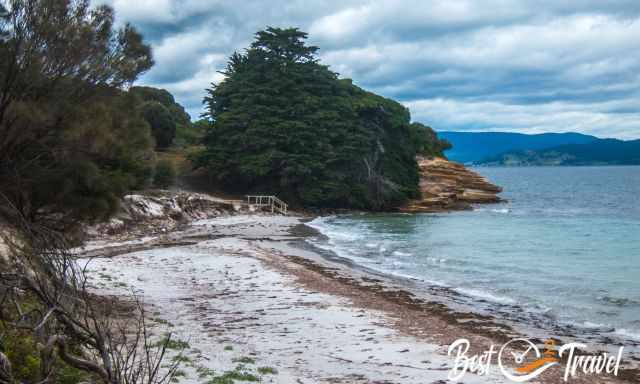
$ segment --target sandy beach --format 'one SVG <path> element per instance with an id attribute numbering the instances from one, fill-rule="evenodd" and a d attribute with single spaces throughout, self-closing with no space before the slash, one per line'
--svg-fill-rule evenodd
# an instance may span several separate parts
<path id="1" fill-rule="evenodd" d="M 87 243 L 80 262 L 87 264 L 95 292 L 100 294 L 119 295 L 135 292 L 142 298 L 154 320 L 154 333 L 159 337 L 168 331 L 187 348 L 183 351 L 180 383 L 200 383 L 227 372 L 241 373 L 264 382 L 283 383 L 446 383 L 454 360 L 447 356 L 447 348 L 455 339 L 465 338 L 471 341 L 472 351 L 479 352 L 518 334 L 486 318 L 468 313 L 459 313 L 410 292 L 406 283 L 371 274 L 328 259 L 299 245 L 311 230 L 303 225 L 305 217 L 258 214 L 241 214 L 198 220 L 169 233 L 118 241 L 103 239 Z M 486 375 L 468 373 L 456 383 L 510 383 L 494 366 Z M 577 383 L 621 382 L 620 378 L 583 376 L 570 380 Z M 562 382 L 562 372 L 558 370 L 541 376 L 537 382 Z"/>

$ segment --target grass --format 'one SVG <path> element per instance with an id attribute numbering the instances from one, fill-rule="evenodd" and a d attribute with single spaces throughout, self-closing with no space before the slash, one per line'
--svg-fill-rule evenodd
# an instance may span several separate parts
<path id="1" fill-rule="evenodd" d="M 252 358 L 247 356 L 243 356 L 245 357 L 231 359 L 233 360 L 232 361 L 236 363 L 251 364 L 255 364 L 255 360 Z"/>
<path id="2" fill-rule="evenodd" d="M 183 355 L 177 355 L 172 358 L 173 363 L 174 362 L 183 363 L 190 363 L 191 361 L 191 359 Z"/>
<path id="3" fill-rule="evenodd" d="M 171 339 L 167 336 L 155 343 L 154 347 L 163 347 L 166 343 L 166 348 L 170 350 L 184 350 L 190 348 L 190 346 L 188 342 L 180 340 L 175 340 Z"/>
<path id="4" fill-rule="evenodd" d="M 158 324 L 165 325 L 171 327 L 173 327 L 173 324 L 166 320 L 159 317 L 155 317 L 155 318 L 151 319 Z"/>
<path id="5" fill-rule="evenodd" d="M 257 382 L 261 381 L 260 378 L 248 370 L 244 364 L 238 364 L 233 370 L 224 372 L 224 373 L 218 375 L 214 370 L 204 367 L 198 367 L 196 371 L 200 380 L 207 384 L 233 384 L 239 381 L 244 382 Z M 264 373 L 270 373 L 275 372 L 275 369 L 266 367 L 267 369 Z"/>
<path id="6" fill-rule="evenodd" d="M 270 374 L 274 375 L 278 373 L 276 369 L 272 367 L 259 367 L 257 370 L 259 373 L 263 375 Z"/>
<path id="7" fill-rule="evenodd" d="M 170 380 L 173 383 L 179 383 L 181 377 L 186 377 L 186 372 L 185 372 L 181 370 L 176 370 Z"/>
<path id="8" fill-rule="evenodd" d="M 245 370 L 244 366 L 240 365 L 232 371 L 228 371 L 221 375 L 211 377 L 206 383 L 209 384 L 233 384 L 237 381 L 254 382 L 258 382 L 261 380 L 257 376 Z"/>
<path id="9" fill-rule="evenodd" d="M 204 379 L 208 377 L 212 377 L 215 376 L 215 371 L 212 369 L 204 367 L 198 367 L 196 370 L 200 379 Z"/>

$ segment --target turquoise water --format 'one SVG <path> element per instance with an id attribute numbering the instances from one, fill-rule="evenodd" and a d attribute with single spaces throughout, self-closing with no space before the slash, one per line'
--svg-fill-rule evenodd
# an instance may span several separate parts
<path id="1" fill-rule="evenodd" d="M 475 211 L 440 214 L 366 214 L 318 218 L 310 224 L 327 236 L 312 240 L 315 245 L 332 251 L 337 255 L 378 271 L 417 279 L 428 285 L 448 287 L 468 299 L 469 304 L 498 313 L 517 322 L 529 322 L 532 326 L 568 335 L 580 334 L 630 341 L 637 345 L 640 340 L 640 167 L 557 167 L 497 168 L 474 169 L 505 189 L 502 196 L 510 201 L 504 204 L 478 206 Z"/>

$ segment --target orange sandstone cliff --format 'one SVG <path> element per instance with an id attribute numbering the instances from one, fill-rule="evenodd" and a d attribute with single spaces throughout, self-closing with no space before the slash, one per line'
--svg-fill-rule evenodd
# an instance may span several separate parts
<path id="1" fill-rule="evenodd" d="M 421 177 L 420 182 L 421 198 L 410 202 L 400 209 L 404 212 L 416 213 L 421 212 L 438 212 L 450 210 L 457 210 L 472 209 L 471 204 L 480 203 L 495 203 L 503 201 L 497 194 L 501 192 L 502 188 L 491 183 L 483 177 L 460 164 L 441 158 L 431 158 L 417 157 Z"/>

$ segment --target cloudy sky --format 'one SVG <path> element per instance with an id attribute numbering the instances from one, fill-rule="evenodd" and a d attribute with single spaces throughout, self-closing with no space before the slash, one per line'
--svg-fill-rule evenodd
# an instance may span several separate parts
<path id="1" fill-rule="evenodd" d="M 411 1 L 293 0 L 289 1 L 219 0 L 106 0 L 115 8 L 119 22 L 128 21 L 138 27 L 153 46 L 156 64 L 138 83 L 169 89 L 196 119 L 200 115 L 204 89 L 212 82 L 219 82 L 226 59 L 235 50 L 241 50 L 250 43 L 255 32 L 268 26 L 296 26 L 309 33 L 309 42 L 320 47 L 320 59 L 343 77 L 350 77 L 361 87 L 398 100 L 410 108 L 413 119 L 430 125 L 439 130 L 477 130 L 514 131 L 527 133 L 577 131 L 604 137 L 640 138 L 640 2 L 636 0 L 531 0 L 455 0 Z"/>

